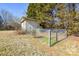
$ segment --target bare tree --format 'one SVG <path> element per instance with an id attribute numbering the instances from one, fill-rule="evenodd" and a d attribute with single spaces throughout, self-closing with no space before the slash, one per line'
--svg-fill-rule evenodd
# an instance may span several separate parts
<path id="1" fill-rule="evenodd" d="M 5 29 L 16 29 L 14 28 L 19 27 L 20 24 L 16 21 L 19 20 L 14 16 L 13 15 L 13 14 L 8 11 L 7 11 L 3 9 L 0 11 L 0 14 L 3 20 L 3 24 Z"/>
<path id="2" fill-rule="evenodd" d="M 1 16 L 0 17 L 0 29 L 2 29 L 3 25 L 3 20 Z"/>

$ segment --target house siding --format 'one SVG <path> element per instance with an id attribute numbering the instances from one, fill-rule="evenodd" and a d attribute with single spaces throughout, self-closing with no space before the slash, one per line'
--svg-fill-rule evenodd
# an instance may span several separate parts
<path id="1" fill-rule="evenodd" d="M 26 22 L 25 20 L 22 24 L 21 22 L 21 27 L 23 31 L 26 31 Z"/>
<path id="2" fill-rule="evenodd" d="M 26 30 L 29 32 L 33 30 L 34 29 L 32 25 L 28 23 L 26 23 Z"/>

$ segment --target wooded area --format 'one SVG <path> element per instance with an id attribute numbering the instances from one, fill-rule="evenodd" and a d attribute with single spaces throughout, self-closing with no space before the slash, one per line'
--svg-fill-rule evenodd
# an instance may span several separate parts
<path id="1" fill-rule="evenodd" d="M 55 3 L 45 3 L 41 4 L 43 3 L 37 3 L 39 4 L 35 3 L 36 4 L 32 3 L 30 4 L 29 5 L 28 9 L 26 13 L 28 18 L 30 18 L 35 19 L 32 21 L 35 21 L 39 23 L 43 28 L 50 28 L 63 29 L 67 29 L 68 33 L 68 35 L 70 35 L 74 33 L 78 33 L 79 31 L 79 12 L 77 11 L 76 10 L 76 5 L 78 4 L 70 3 L 65 4 Z"/>

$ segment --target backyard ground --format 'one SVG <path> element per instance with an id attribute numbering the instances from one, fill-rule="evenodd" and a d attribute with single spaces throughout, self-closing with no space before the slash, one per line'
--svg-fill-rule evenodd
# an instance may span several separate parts
<path id="1" fill-rule="evenodd" d="M 35 56 L 36 55 L 41 56 L 39 55 L 43 56 L 41 55 L 46 56 L 48 56 L 55 55 L 57 56 L 62 55 L 60 56 L 65 55 L 79 55 L 79 37 L 71 36 L 64 40 L 60 42 L 59 42 L 56 44 L 50 47 L 48 47 L 48 45 L 41 43 L 38 38 L 35 38 L 30 35 L 26 34 L 27 35 L 19 35 L 14 32 L 16 31 L 0 31 L 0 55 L 7 56 L 7 55 L 10 56 L 11 54 L 11 56 L 15 55 L 16 56 L 20 56 L 21 55 L 22 56 L 27 55 L 25 56 L 31 55 L 29 56 L 34 55 Z"/>

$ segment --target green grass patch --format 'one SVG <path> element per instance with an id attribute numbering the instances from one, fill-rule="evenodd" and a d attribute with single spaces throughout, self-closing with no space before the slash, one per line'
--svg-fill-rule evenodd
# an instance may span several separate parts
<path id="1" fill-rule="evenodd" d="M 48 40 L 49 38 L 48 37 L 44 37 L 42 40 L 42 41 L 44 44 L 48 44 Z M 55 42 L 56 44 L 56 38 L 52 38 L 51 40 L 51 44 L 52 46 Z"/>

